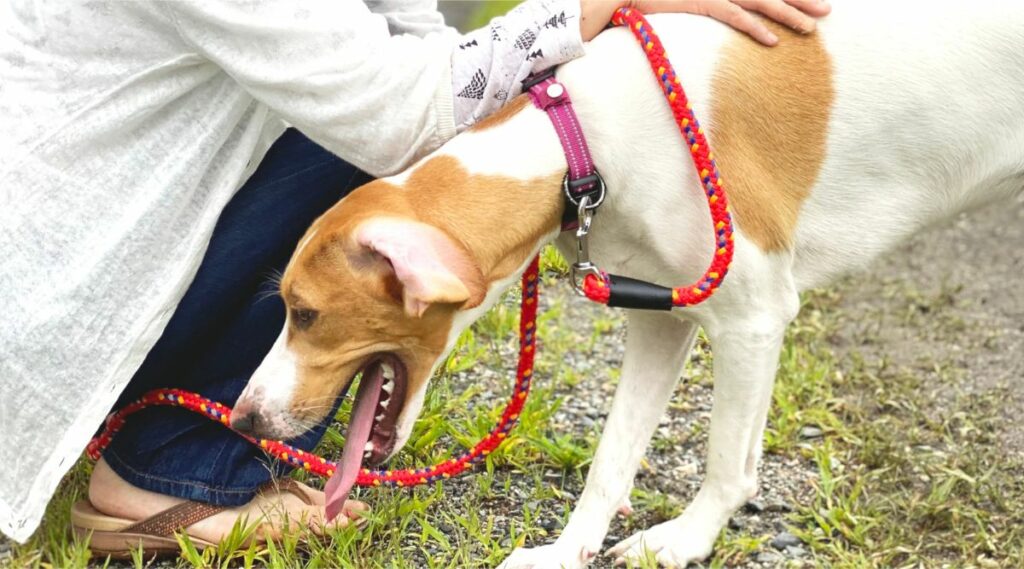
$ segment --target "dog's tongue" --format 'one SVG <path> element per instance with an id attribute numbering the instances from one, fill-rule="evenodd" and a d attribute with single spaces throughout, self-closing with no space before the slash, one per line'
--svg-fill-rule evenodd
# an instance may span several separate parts
<path id="1" fill-rule="evenodd" d="M 373 424 L 373 414 L 377 406 L 384 380 L 381 366 L 375 363 L 363 373 L 352 412 L 341 459 L 335 473 L 328 481 L 325 487 L 326 501 L 326 517 L 328 521 L 333 520 L 341 512 L 349 492 L 356 480 L 362 465 L 362 458 L 366 444 L 369 440 Z"/>

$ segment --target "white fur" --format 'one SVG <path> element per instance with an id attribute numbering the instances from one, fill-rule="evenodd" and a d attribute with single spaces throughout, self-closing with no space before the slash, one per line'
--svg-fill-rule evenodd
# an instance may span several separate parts
<path id="1" fill-rule="evenodd" d="M 286 438 L 298 435 L 307 430 L 290 419 L 291 415 L 288 406 L 298 382 L 297 360 L 287 345 L 287 336 L 288 332 L 286 323 L 271 349 L 252 376 L 239 398 L 238 402 L 249 401 L 253 407 L 253 411 L 259 412 L 262 418 L 274 422 L 269 426 L 281 436 Z"/>

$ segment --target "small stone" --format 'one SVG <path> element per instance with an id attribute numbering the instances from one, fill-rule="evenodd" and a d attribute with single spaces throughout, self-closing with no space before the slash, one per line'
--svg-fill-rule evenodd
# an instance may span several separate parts
<path id="1" fill-rule="evenodd" d="M 540 527 L 550 532 L 554 531 L 560 527 L 560 523 L 554 519 L 548 519 L 539 523 Z"/>
<path id="2" fill-rule="evenodd" d="M 977 560 L 980 566 L 986 569 L 998 569 L 1000 565 L 999 566 L 999 562 L 991 558 L 982 555 L 977 558 Z"/>
<path id="3" fill-rule="evenodd" d="M 764 503 L 758 500 L 750 500 L 744 504 L 743 509 L 746 513 L 760 513 L 765 511 L 766 507 Z"/>
<path id="4" fill-rule="evenodd" d="M 799 546 L 790 546 L 786 548 L 786 553 L 791 557 L 798 558 L 806 555 L 806 550 Z"/>
<path id="5" fill-rule="evenodd" d="M 784 560 L 784 557 L 780 554 L 774 551 L 768 550 L 761 551 L 756 554 L 754 560 L 759 563 L 766 565 L 770 567 L 778 564 Z"/>
<path id="6" fill-rule="evenodd" d="M 794 546 L 798 546 L 802 543 L 798 537 L 788 532 L 785 531 L 778 534 L 771 540 L 770 545 L 777 550 L 784 550 L 789 547 Z"/>
<path id="7" fill-rule="evenodd" d="M 775 512 L 788 513 L 792 511 L 792 507 L 788 504 L 784 502 L 778 501 L 774 501 L 766 506 L 765 510 L 769 512 Z"/>
<path id="8" fill-rule="evenodd" d="M 620 537 L 612 534 L 608 534 L 604 539 L 603 544 L 607 547 L 611 547 L 616 545 L 623 539 Z"/>
<path id="9" fill-rule="evenodd" d="M 686 464 L 681 465 L 673 469 L 673 473 L 681 477 L 695 476 L 698 472 L 698 467 L 696 463 L 691 462 Z"/>
<path id="10" fill-rule="evenodd" d="M 800 437 L 805 440 L 810 439 L 817 439 L 822 437 L 824 433 L 822 429 L 816 426 L 809 425 L 804 427 L 800 430 Z"/>
<path id="11" fill-rule="evenodd" d="M 743 529 L 745 525 L 742 519 L 735 517 L 730 518 L 728 523 L 728 527 L 733 530 L 739 530 Z"/>

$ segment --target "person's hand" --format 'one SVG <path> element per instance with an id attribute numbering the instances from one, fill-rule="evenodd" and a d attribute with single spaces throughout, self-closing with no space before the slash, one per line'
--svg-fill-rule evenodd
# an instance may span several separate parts
<path id="1" fill-rule="evenodd" d="M 757 12 L 777 22 L 802 33 L 811 33 L 815 28 L 815 18 L 827 15 L 832 10 L 827 0 L 581 0 L 581 34 L 584 41 L 588 41 L 602 31 L 618 8 L 627 7 L 636 9 L 643 13 L 680 12 L 709 16 L 748 34 L 756 40 L 771 47 L 780 41 L 752 12 Z"/>

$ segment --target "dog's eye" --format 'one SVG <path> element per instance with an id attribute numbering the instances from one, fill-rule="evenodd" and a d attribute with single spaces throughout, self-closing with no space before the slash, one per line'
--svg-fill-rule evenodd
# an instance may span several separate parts
<path id="1" fill-rule="evenodd" d="M 292 321 L 297 328 L 301 330 L 305 330 L 311 326 L 317 318 L 318 312 L 311 309 L 293 308 L 291 312 L 291 317 Z"/>

